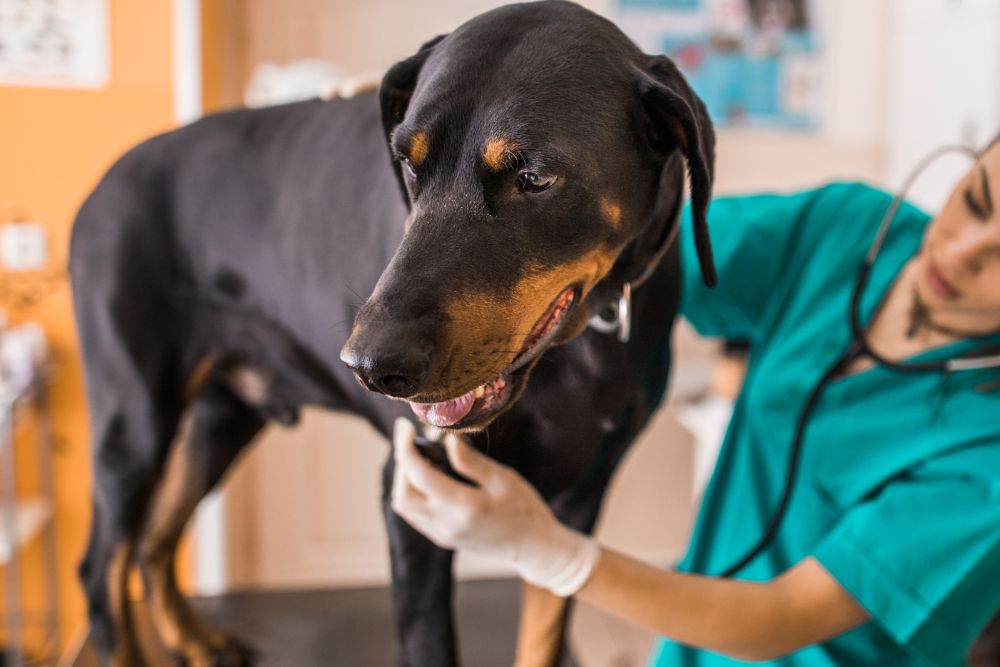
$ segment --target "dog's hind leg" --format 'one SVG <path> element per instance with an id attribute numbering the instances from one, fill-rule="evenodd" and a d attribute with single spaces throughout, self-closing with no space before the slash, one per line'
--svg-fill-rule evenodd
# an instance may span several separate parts
<path id="1" fill-rule="evenodd" d="M 453 581 L 452 564 L 453 552 L 439 548 L 405 522 L 391 509 L 391 491 L 394 463 L 391 453 L 383 470 L 383 486 L 382 507 L 389 540 L 393 598 L 399 657 L 398 664 L 402 667 L 453 667 L 458 664 L 452 611 Z"/>
<path id="2" fill-rule="evenodd" d="M 134 394 L 130 410 L 105 418 L 104 404 L 98 401 L 92 422 L 95 446 L 94 459 L 93 513 L 90 542 L 79 571 L 88 601 L 88 615 L 93 640 L 99 654 L 114 667 L 134 667 L 143 664 L 136 642 L 131 614 L 128 582 L 135 551 L 135 542 L 141 520 L 160 470 L 156 442 L 159 430 L 153 424 L 166 424 L 169 420 L 153 418 L 153 408 L 138 394 Z"/>
<path id="3" fill-rule="evenodd" d="M 87 595 L 91 638 L 100 655 L 114 667 L 137 667 L 143 664 L 136 643 L 129 606 L 128 585 L 128 576 L 134 552 L 134 543 L 129 537 L 115 538 L 106 532 L 112 522 L 104 519 L 105 514 L 95 502 L 91 536 L 87 552 L 80 568 L 80 576 Z"/>
<path id="4" fill-rule="evenodd" d="M 177 437 L 169 453 L 165 471 L 151 501 L 145 524 L 137 545 L 138 558 L 147 588 L 152 620 L 159 637 L 167 649 L 187 667 L 212 667 L 246 665 L 250 656 L 241 646 L 200 622 L 179 592 L 175 575 L 175 552 L 184 528 L 199 502 L 219 481 L 231 464 L 265 424 L 265 419 L 218 381 L 210 379 L 203 385 L 183 418 Z"/>
<path id="5" fill-rule="evenodd" d="M 169 356 L 155 346 L 150 346 L 150 354 L 138 362 L 123 345 L 108 345 L 86 359 L 93 445 L 93 510 L 90 542 L 79 570 L 88 603 L 88 615 L 93 640 L 98 653 L 114 667 L 132 667 L 143 664 L 137 647 L 131 615 L 128 582 L 134 559 L 136 538 L 153 489 L 162 470 L 164 453 L 176 427 L 180 400 L 170 401 L 171 373 L 162 369 L 164 359 Z M 90 340 L 92 319 L 79 318 L 82 340 Z"/>

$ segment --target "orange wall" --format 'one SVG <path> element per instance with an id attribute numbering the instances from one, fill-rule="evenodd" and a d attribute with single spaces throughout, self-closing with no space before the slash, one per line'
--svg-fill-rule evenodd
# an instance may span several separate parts
<path id="1" fill-rule="evenodd" d="M 82 379 L 68 288 L 64 273 L 69 233 L 75 211 L 102 174 L 121 152 L 140 140 L 173 125 L 173 66 L 172 3 L 168 0 L 109 0 L 111 56 L 111 78 L 105 87 L 98 90 L 0 87 L 0 223 L 15 213 L 43 223 L 49 234 L 51 269 L 43 274 L 56 276 L 37 303 L 14 307 L 9 295 L 33 277 L 0 273 L 0 304 L 14 320 L 34 319 L 46 329 L 56 362 L 53 391 L 54 429 L 60 446 L 55 462 L 60 617 L 64 642 L 84 628 L 84 602 L 76 577 L 76 566 L 85 547 L 89 525 L 89 447 Z M 39 604 L 40 581 L 27 581 L 29 602 Z M 28 478 L 32 472 L 27 465 L 18 474 Z M 26 573 L 29 578 L 41 576 L 34 567 Z M 19 440 L 19 450 L 26 449 L 23 437 Z"/>

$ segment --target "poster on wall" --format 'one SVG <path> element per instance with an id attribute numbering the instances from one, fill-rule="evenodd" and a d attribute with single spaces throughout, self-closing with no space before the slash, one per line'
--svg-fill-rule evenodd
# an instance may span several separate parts
<path id="1" fill-rule="evenodd" d="M 0 85 L 76 87 L 93 88 L 103 86 L 108 78 L 109 58 L 107 0 L 0 0 Z"/>
<path id="2" fill-rule="evenodd" d="M 816 129 L 820 124 L 822 69 L 819 19 L 815 1 L 807 0 L 617 0 L 617 19 L 620 26 L 647 52 L 665 54 L 674 60 L 706 105 L 714 122 L 721 127 Z"/>

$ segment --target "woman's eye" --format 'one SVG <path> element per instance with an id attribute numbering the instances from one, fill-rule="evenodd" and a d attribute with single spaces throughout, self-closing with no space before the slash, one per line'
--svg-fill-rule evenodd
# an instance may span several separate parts
<path id="1" fill-rule="evenodd" d="M 975 199 L 969 189 L 964 189 L 963 196 L 966 205 L 976 218 L 982 220 L 986 220 L 988 217 L 984 206 L 980 205 Z"/>
<path id="2" fill-rule="evenodd" d="M 558 178 L 554 176 L 542 176 L 534 172 L 522 172 L 518 174 L 517 181 L 518 188 L 523 192 L 532 194 L 543 192 L 553 185 Z"/>

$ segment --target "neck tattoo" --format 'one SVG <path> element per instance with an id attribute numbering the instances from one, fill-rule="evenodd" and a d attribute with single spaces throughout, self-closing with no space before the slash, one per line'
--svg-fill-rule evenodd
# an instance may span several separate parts
<path id="1" fill-rule="evenodd" d="M 909 324 L 906 331 L 906 337 L 911 340 L 922 330 L 932 331 L 956 338 L 971 338 L 983 336 L 984 332 L 974 332 L 960 330 L 937 323 L 932 319 L 929 308 L 921 299 L 915 288 L 912 292 L 912 303 L 909 313 Z"/>

